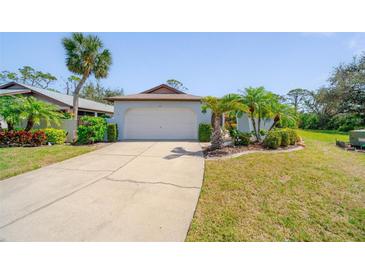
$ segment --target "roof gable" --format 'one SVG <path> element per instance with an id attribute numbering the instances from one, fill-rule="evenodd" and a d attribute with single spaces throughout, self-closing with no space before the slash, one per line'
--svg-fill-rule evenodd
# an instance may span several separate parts
<path id="1" fill-rule="evenodd" d="M 185 93 L 172 87 L 165 84 L 160 84 L 162 85 L 157 86 L 142 92 L 139 94 L 185 94 Z"/>

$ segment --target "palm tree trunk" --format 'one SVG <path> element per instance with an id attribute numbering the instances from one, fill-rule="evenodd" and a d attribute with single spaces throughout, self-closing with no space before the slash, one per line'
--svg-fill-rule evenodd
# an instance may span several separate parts
<path id="1" fill-rule="evenodd" d="M 7 130 L 9 131 L 13 131 L 14 130 L 14 126 L 13 123 L 9 122 L 5 122 L 7 123 Z"/>
<path id="2" fill-rule="evenodd" d="M 29 117 L 27 123 L 25 130 L 26 132 L 27 130 L 27 132 L 31 130 L 34 125 L 34 123 L 33 118 Z"/>
<path id="3" fill-rule="evenodd" d="M 73 99 L 73 110 L 74 118 L 76 121 L 78 117 L 79 99 L 79 93 L 83 85 L 86 81 L 88 76 L 84 75 L 77 85 L 74 92 Z"/>
<path id="4" fill-rule="evenodd" d="M 258 126 L 257 131 L 258 141 L 261 141 L 261 137 L 260 133 L 261 129 L 261 116 L 259 113 L 258 119 L 258 123 L 257 128 Z"/>
<path id="5" fill-rule="evenodd" d="M 221 130 L 221 115 L 217 114 L 214 114 L 213 129 L 212 139 L 211 146 L 212 149 L 219 149 L 223 147 L 223 144 L 224 142 Z"/>
<path id="6" fill-rule="evenodd" d="M 274 121 L 269 130 L 267 131 L 270 131 L 277 125 L 280 120 L 280 119 L 277 114 L 274 119 Z"/>
<path id="7" fill-rule="evenodd" d="M 254 130 L 255 135 L 257 140 L 259 140 L 258 134 L 257 133 L 256 122 L 254 117 L 252 116 L 251 115 L 251 120 Z"/>

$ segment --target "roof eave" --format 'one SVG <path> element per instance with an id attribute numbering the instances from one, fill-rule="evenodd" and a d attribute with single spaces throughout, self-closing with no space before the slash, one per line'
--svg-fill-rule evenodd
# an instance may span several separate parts
<path id="1" fill-rule="evenodd" d="M 182 99 L 166 98 L 107 98 L 105 99 L 112 102 L 117 101 L 195 101 L 200 102 L 201 100 L 201 98 L 195 98 L 197 99 L 191 98 Z"/>

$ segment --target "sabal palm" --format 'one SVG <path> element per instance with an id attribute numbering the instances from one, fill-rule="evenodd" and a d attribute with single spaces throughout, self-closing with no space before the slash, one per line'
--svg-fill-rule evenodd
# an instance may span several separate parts
<path id="1" fill-rule="evenodd" d="M 95 79 L 107 78 L 112 60 L 110 50 L 105 49 L 101 40 L 97 36 L 91 35 L 84 36 L 82 33 L 73 33 L 71 38 L 64 38 L 62 41 L 64 47 L 66 51 L 66 64 L 69 70 L 73 73 L 81 76 L 81 80 L 78 83 L 74 91 L 73 110 L 75 118 L 77 118 L 78 108 L 79 92 L 89 76 L 94 75 Z"/>
<path id="2" fill-rule="evenodd" d="M 22 102 L 21 113 L 20 117 L 27 120 L 25 131 L 30 131 L 34 125 L 40 124 L 41 120 L 44 120 L 48 127 L 52 121 L 57 125 L 58 125 L 62 116 L 55 105 L 51 104 L 38 100 L 33 97 L 29 97 L 25 98 L 22 98 Z"/>
<path id="3" fill-rule="evenodd" d="M 244 111 L 244 107 L 242 103 L 239 102 L 239 97 L 233 94 L 229 94 L 221 98 L 210 96 L 204 97 L 202 101 L 203 102 L 202 109 L 205 113 L 208 108 L 212 111 L 213 123 L 213 130 L 211 144 L 211 149 L 218 149 L 223 147 L 224 140 L 223 139 L 221 127 L 221 118 L 224 113 L 234 111 Z"/>

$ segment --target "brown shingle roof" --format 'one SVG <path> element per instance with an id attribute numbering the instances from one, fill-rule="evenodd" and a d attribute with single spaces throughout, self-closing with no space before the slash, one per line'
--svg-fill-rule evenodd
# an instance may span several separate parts
<path id="1" fill-rule="evenodd" d="M 183 92 L 164 84 L 163 84 L 150 89 L 137 94 L 128 95 L 122 96 L 110 97 L 104 99 L 114 101 L 201 101 L 202 97 L 189 94 Z"/>

